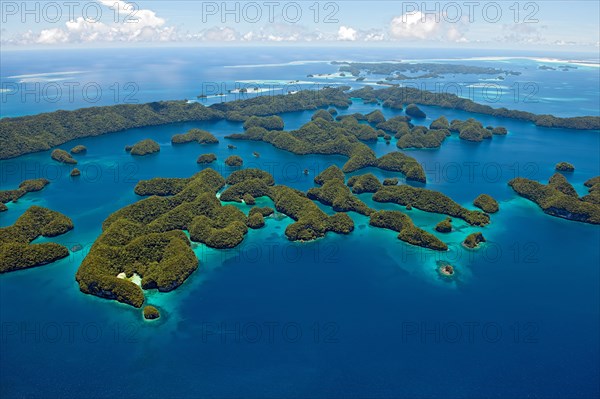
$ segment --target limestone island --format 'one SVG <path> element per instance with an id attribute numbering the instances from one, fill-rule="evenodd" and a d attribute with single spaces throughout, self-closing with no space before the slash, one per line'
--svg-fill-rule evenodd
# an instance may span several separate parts
<path id="1" fill-rule="evenodd" d="M 147 320 L 152 320 L 157 319 L 161 316 L 157 308 L 153 306 L 149 305 L 148 305 L 144 307 L 143 312 L 144 318 Z"/>
<path id="2" fill-rule="evenodd" d="M 482 233 L 481 232 L 477 232 L 471 234 L 466 237 L 462 244 L 464 246 L 467 248 L 472 249 L 478 248 L 479 244 L 486 241 Z"/>
<path id="3" fill-rule="evenodd" d="M 71 155 L 72 154 L 84 154 L 87 152 L 87 148 L 84 146 L 82 145 L 78 145 L 74 147 L 70 150 Z"/>
<path id="4" fill-rule="evenodd" d="M 110 215 L 103 223 L 103 230 L 79 268 L 76 278 L 82 292 L 128 304 L 140 308 L 145 300 L 144 289 L 157 289 L 162 292 L 170 291 L 181 285 L 198 267 L 198 260 L 191 248 L 190 240 L 218 249 L 233 248 L 242 242 L 249 228 L 261 228 L 264 224 L 264 217 L 274 213 L 270 208 L 252 208 L 247 217 L 238 207 L 231 205 L 222 205 L 216 194 L 227 185 L 227 189 L 221 194 L 221 200 L 230 199 L 240 201 L 248 194 L 255 198 L 266 196 L 274 202 L 276 210 L 295 220 L 285 230 L 286 237 L 293 241 L 307 241 L 322 237 L 329 231 L 347 235 L 355 228 L 351 218 L 343 212 L 328 216 L 303 193 L 290 187 L 270 185 L 275 181 L 271 175 L 259 169 L 238 170 L 226 179 L 209 167 L 189 178 L 156 178 L 139 182 L 134 191 L 139 195 L 150 195 L 150 197 L 127 206 Z M 140 285 L 119 277 L 123 272 L 127 276 L 137 274 L 140 279 Z M 188 230 L 190 239 L 185 234 Z"/>
<path id="5" fill-rule="evenodd" d="M 540 127 L 591 130 L 600 129 L 600 116 L 568 117 L 564 118 L 551 115 L 541 115 L 523 111 L 489 107 L 449 93 L 435 93 L 410 87 L 392 86 L 376 90 L 370 86 L 351 91 L 349 86 L 327 87 L 320 90 L 302 90 L 295 93 L 258 97 L 223 103 L 217 103 L 207 107 L 197 102 L 177 101 L 163 101 L 140 104 L 124 104 L 80 109 L 72 111 L 58 111 L 36 115 L 0 118 L 0 129 L 12 139 L 2 141 L 0 145 L 0 159 L 6 159 L 33 152 L 44 151 L 72 140 L 122 131 L 129 129 L 173 123 L 226 120 L 243 122 L 252 116 L 270 116 L 287 112 L 314 110 L 327 107 L 348 108 L 354 98 L 362 99 L 363 103 L 382 103 L 386 107 L 402 109 L 402 103 L 439 106 L 445 108 L 529 121 Z M 115 123 L 98 123 L 98 120 L 109 120 Z M 45 126 L 53 126 L 50 131 Z"/>
<path id="6" fill-rule="evenodd" d="M 391 186 L 398 185 L 399 181 L 399 179 L 397 178 L 385 178 L 383 181 L 383 185 L 386 186 Z"/>
<path id="7" fill-rule="evenodd" d="M 212 134 L 204 130 L 198 129 L 190 129 L 189 131 L 183 134 L 178 134 L 174 135 L 171 139 L 171 144 L 181 144 L 193 142 L 197 142 L 199 144 L 218 144 L 219 140 Z"/>
<path id="8" fill-rule="evenodd" d="M 241 167 L 243 164 L 243 159 L 240 157 L 236 155 L 233 155 L 226 158 L 225 163 L 227 166 L 232 167 Z"/>
<path id="9" fill-rule="evenodd" d="M 215 154 L 211 153 L 206 153 L 208 154 L 201 154 L 197 159 L 197 163 L 200 164 L 209 164 L 215 161 L 216 161 L 217 158 Z"/>
<path id="10" fill-rule="evenodd" d="M 469 210 L 461 206 L 444 194 L 439 192 L 422 188 L 418 188 L 407 185 L 399 186 L 385 186 L 376 192 L 373 196 L 373 201 L 386 203 L 390 202 L 405 206 L 406 208 L 413 207 L 424 211 L 444 214 L 453 217 L 461 218 L 471 225 L 482 226 L 489 224 L 490 220 L 489 216 L 485 213 L 478 211 Z"/>
<path id="11" fill-rule="evenodd" d="M 0 190 L 0 204 L 4 205 L 7 203 L 16 201 L 27 193 L 40 191 L 48 185 L 50 181 L 44 178 L 39 178 L 37 179 L 31 179 L 22 181 L 17 189 L 9 190 Z M 0 206 L 0 209 L 6 211 L 8 208 Z"/>
<path id="12" fill-rule="evenodd" d="M 567 162 L 560 162 L 556 164 L 555 169 L 556 171 L 569 172 L 574 172 L 575 169 L 573 165 Z"/>
<path id="13" fill-rule="evenodd" d="M 36 206 L 32 206 L 26 210 L 24 214 L 19 217 L 13 225 L 6 227 L 0 228 L 0 273 L 4 273 L 48 264 L 65 257 L 69 255 L 69 250 L 62 245 L 54 243 L 31 244 L 31 242 L 40 236 L 47 237 L 54 237 L 65 233 L 73 229 L 73 223 L 67 216 L 49 209 Z"/>
<path id="14" fill-rule="evenodd" d="M 252 116 L 244 122 L 243 127 L 246 130 L 253 127 L 259 127 L 263 128 L 267 130 L 284 130 L 284 122 L 282 118 L 278 116 L 260 117 L 256 116 Z"/>
<path id="15" fill-rule="evenodd" d="M 548 186 L 526 178 L 516 178 L 511 180 L 508 184 L 521 196 L 534 202 L 546 213 L 553 216 L 575 221 L 594 224 L 600 224 L 600 205 L 594 201 L 593 197 L 585 196 L 582 198 L 578 198 L 576 193 L 572 196 L 574 189 L 572 190 L 565 185 L 566 180 L 553 176 Z M 569 191 L 571 195 L 564 193 Z"/>
<path id="16" fill-rule="evenodd" d="M 367 193 L 374 193 L 380 189 L 382 185 L 375 175 L 371 173 L 366 174 L 354 176 L 348 179 L 347 185 L 352 188 L 352 193 L 356 194 Z"/>
<path id="17" fill-rule="evenodd" d="M 374 127 L 364 124 L 360 124 L 355 117 L 348 117 L 339 122 L 331 121 L 318 117 L 304 125 L 296 131 L 271 131 L 258 127 L 251 127 L 242 134 L 232 134 L 226 138 L 237 140 L 264 141 L 271 144 L 280 149 L 286 150 L 299 155 L 314 154 L 331 155 L 335 154 L 345 156 L 349 158 L 342 168 L 343 172 L 348 173 L 367 167 L 376 167 L 384 170 L 401 172 L 405 174 L 407 179 L 424 183 L 426 179 L 424 169 L 414 158 L 399 152 L 391 152 L 378 159 L 373 150 L 362 142 L 377 142 L 378 134 Z"/>
<path id="18" fill-rule="evenodd" d="M 386 228 L 400 233 L 397 238 L 410 244 L 438 251 L 444 251 L 448 250 L 448 246 L 432 234 L 415 226 L 410 217 L 399 211 L 387 211 L 377 211 L 371 214 L 369 224 L 376 227 Z"/>
<path id="19" fill-rule="evenodd" d="M 64 150 L 60 149 L 56 149 L 52 151 L 51 156 L 52 159 L 58 162 L 66 164 L 77 164 L 77 162 L 69 153 Z"/>
<path id="20" fill-rule="evenodd" d="M 159 152 L 160 150 L 160 145 L 155 141 L 151 139 L 145 139 L 138 142 L 131 147 L 130 152 L 131 155 L 139 156 L 143 156 Z"/>
<path id="21" fill-rule="evenodd" d="M 414 104 L 410 104 L 406 107 L 405 111 L 406 115 L 408 115 L 412 117 L 422 119 L 426 118 L 426 114 L 416 105 Z"/>
<path id="22" fill-rule="evenodd" d="M 494 213 L 498 212 L 499 208 L 498 202 L 494 198 L 489 195 L 485 194 L 481 194 L 474 200 L 473 205 L 481 209 L 487 213 Z"/>
<path id="23" fill-rule="evenodd" d="M 77 168 L 75 168 L 70 172 L 70 176 L 73 177 L 77 177 L 81 175 L 81 173 L 79 169 Z"/>
<path id="24" fill-rule="evenodd" d="M 454 267 L 452 265 L 445 263 L 441 263 L 438 268 L 438 272 L 444 277 L 452 277 L 455 273 Z"/>
<path id="25" fill-rule="evenodd" d="M 452 223 L 451 225 L 452 219 L 450 218 L 446 218 L 446 219 L 440 222 L 435 226 L 435 230 L 442 233 L 450 233 L 452 230 Z"/>

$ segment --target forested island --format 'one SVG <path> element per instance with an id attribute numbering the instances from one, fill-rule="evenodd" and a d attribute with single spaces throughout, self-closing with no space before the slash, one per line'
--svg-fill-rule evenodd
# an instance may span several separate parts
<path id="1" fill-rule="evenodd" d="M 590 185 L 590 194 L 580 198 L 579 199 L 575 190 L 562 175 L 556 174 L 550 179 L 549 184 L 545 185 L 533 180 L 519 177 L 512 180 L 508 183 L 519 195 L 532 201 L 538 205 L 544 212 L 552 216 L 558 217 L 574 221 L 596 224 L 600 224 L 600 206 L 597 201 L 598 197 L 597 190 L 600 186 L 591 183 L 592 179 L 585 183 Z M 591 194 L 593 188 L 595 194 Z"/>
<path id="2" fill-rule="evenodd" d="M 26 194 L 30 192 L 36 192 L 41 190 L 47 185 L 51 182 L 44 178 L 40 178 L 36 179 L 31 179 L 22 181 L 19 185 L 17 189 L 7 190 L 0 190 L 0 212 L 5 211 L 8 209 L 4 204 L 15 201 L 22 197 Z"/>
<path id="3" fill-rule="evenodd" d="M 406 175 L 406 180 L 425 182 L 425 174 L 420 164 L 413 158 L 399 152 L 387 154 L 377 159 L 375 152 L 362 142 L 376 141 L 379 133 L 371 126 L 359 123 L 355 118 L 345 118 L 340 121 L 335 121 L 316 117 L 296 131 L 269 131 L 260 127 L 251 127 L 243 133 L 226 136 L 227 139 L 240 140 L 261 141 L 269 143 L 280 149 L 286 150 L 298 155 L 315 154 L 329 155 L 336 154 L 350 158 L 342 168 L 343 172 L 352 172 L 367 167 L 375 167 L 385 170 L 401 172 Z"/>
<path id="4" fill-rule="evenodd" d="M 138 142 L 131 147 L 129 151 L 132 155 L 143 156 L 159 152 L 160 150 L 160 145 L 155 141 L 151 139 L 145 139 Z"/>
<path id="5" fill-rule="evenodd" d="M 73 229 L 73 223 L 68 217 L 62 214 L 42 207 L 32 206 L 26 210 L 24 214 L 19 217 L 13 225 L 6 227 L 0 228 L 0 273 L 9 272 L 44 265 L 65 257 L 69 255 L 68 249 L 62 245 L 54 243 L 31 244 L 31 242 L 40 236 L 47 237 L 54 237 L 65 233 Z"/>
<path id="6" fill-rule="evenodd" d="M 170 291 L 181 285 L 198 266 L 198 260 L 192 250 L 190 241 L 182 231 L 189 231 L 191 240 L 216 248 L 234 248 L 243 240 L 248 228 L 261 228 L 264 224 L 264 216 L 273 213 L 270 208 L 258 208 L 247 216 L 234 205 L 222 205 L 215 194 L 227 184 L 228 188 L 220 196 L 236 201 L 249 194 L 254 197 L 267 196 L 273 201 L 277 210 L 296 220 L 285 229 L 286 236 L 292 241 L 306 241 L 324 236 L 327 231 L 348 234 L 355 227 L 348 215 L 340 213 L 329 216 L 319 209 L 304 193 L 285 186 L 272 186 L 273 178 L 268 173 L 258 170 L 243 170 L 235 172 L 226 180 L 214 170 L 207 169 L 189 178 L 157 178 L 139 182 L 135 189 L 136 194 L 153 196 L 130 205 L 110 215 L 103 224 L 103 231 L 80 266 L 76 277 L 82 292 L 116 300 L 140 308 L 145 300 L 143 289 L 157 289 L 161 291 Z M 128 279 L 116 277 L 122 273 L 127 277 L 137 275 L 142 279 L 139 286 Z"/>
<path id="7" fill-rule="evenodd" d="M 382 75 L 388 75 L 393 79 L 401 80 L 411 78 L 401 73 L 411 73 L 426 72 L 428 75 L 422 75 L 417 78 L 432 77 L 439 77 L 440 75 L 455 74 L 474 74 L 497 75 L 503 74 L 506 75 L 520 75 L 520 72 L 504 70 L 488 67 L 484 67 L 455 64 L 429 63 L 388 62 L 374 63 L 363 63 L 353 62 L 349 63 L 345 62 L 335 61 L 331 65 L 340 65 L 339 72 L 347 72 L 358 78 L 362 73 Z"/>
<path id="8" fill-rule="evenodd" d="M 182 144 L 186 143 L 195 142 L 199 144 L 218 144 L 219 141 L 214 135 L 207 131 L 199 129 L 191 129 L 187 132 L 182 134 L 177 134 L 173 136 L 171 140 L 172 144 Z"/>
<path id="9" fill-rule="evenodd" d="M 405 87 L 393 87 L 375 90 L 371 86 L 349 92 L 349 86 L 333 88 L 329 87 L 317 91 L 307 90 L 285 95 L 266 96 L 215 104 L 208 107 L 196 102 L 178 101 L 165 101 L 142 104 L 132 104 L 85 108 L 73 111 L 58 111 L 35 115 L 0 119 L 0 159 L 7 159 L 34 152 L 43 151 L 75 139 L 122 131 L 127 129 L 181 122 L 202 121 L 225 119 L 242 122 L 254 116 L 271 116 L 286 112 L 314 110 L 331 106 L 346 108 L 351 104 L 351 97 L 361 98 L 366 102 L 381 102 L 385 105 L 401 109 L 403 104 L 431 105 L 502 117 L 526 120 L 543 127 L 557 127 L 573 129 L 600 129 L 600 117 L 593 116 L 562 118 L 549 115 L 538 115 L 528 112 L 489 107 L 448 93 L 437 93 Z"/>

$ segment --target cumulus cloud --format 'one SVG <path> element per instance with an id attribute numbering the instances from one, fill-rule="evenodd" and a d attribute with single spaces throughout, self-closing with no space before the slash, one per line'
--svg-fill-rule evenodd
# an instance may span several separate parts
<path id="1" fill-rule="evenodd" d="M 65 22 L 64 27 L 44 29 L 36 33 L 30 30 L 5 41 L 14 44 L 50 44 L 73 43 L 83 43 L 101 41 L 111 42 L 166 41 L 175 40 L 177 35 L 174 27 L 168 26 L 163 18 L 158 17 L 154 11 L 146 9 L 136 10 L 132 13 L 131 5 L 121 0 L 99 0 L 100 4 L 118 11 L 121 17 L 118 23 L 113 22 L 108 24 L 98 20 L 89 20 L 82 17 Z"/>
<path id="2" fill-rule="evenodd" d="M 356 41 L 358 37 L 358 32 L 354 29 L 350 27 L 342 26 L 341 26 L 338 31 L 337 38 L 338 40 L 345 41 Z"/>
<path id="3" fill-rule="evenodd" d="M 410 39 L 458 42 L 467 42 L 465 35 L 467 27 L 464 21 L 451 22 L 442 15 L 425 14 L 419 11 L 404 14 L 393 18 L 390 25 L 390 37 L 397 40 Z"/>

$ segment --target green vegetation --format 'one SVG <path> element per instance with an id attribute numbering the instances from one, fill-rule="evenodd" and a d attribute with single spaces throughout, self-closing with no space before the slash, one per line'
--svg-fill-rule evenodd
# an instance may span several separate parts
<path id="1" fill-rule="evenodd" d="M 559 173 L 555 173 L 549 180 L 548 185 L 554 188 L 562 193 L 573 197 L 578 198 L 578 195 L 575 189 L 567 180 L 564 175 Z"/>
<path id="2" fill-rule="evenodd" d="M 489 195 L 485 194 L 481 194 L 474 200 L 473 205 L 481 209 L 487 213 L 494 213 L 498 212 L 499 208 L 498 202 L 494 198 Z"/>
<path id="3" fill-rule="evenodd" d="M 233 155 L 226 158 L 225 163 L 227 166 L 232 167 L 241 167 L 243 164 L 243 159 L 240 157 L 236 155 Z"/>
<path id="4" fill-rule="evenodd" d="M 61 245 L 54 243 L 29 244 L 39 236 L 50 237 L 61 235 L 73 229 L 73 223 L 68 217 L 62 214 L 42 207 L 33 206 L 28 209 L 11 226 L 0 228 L 0 273 L 8 272 L 47 264 L 68 256 L 69 252 L 67 248 Z"/>
<path id="5" fill-rule="evenodd" d="M 252 216 L 253 214 L 258 213 L 262 215 L 263 217 L 267 217 L 273 214 L 274 212 L 273 208 L 267 207 L 254 207 L 250 209 L 249 216 Z"/>
<path id="6" fill-rule="evenodd" d="M 387 154 L 378 160 L 373 151 L 361 141 L 377 140 L 378 134 L 372 127 L 364 124 L 359 124 L 355 118 L 346 118 L 341 122 L 335 122 L 327 121 L 321 118 L 317 118 L 304 125 L 298 130 L 290 132 L 284 131 L 269 131 L 259 128 L 251 128 L 243 134 L 234 134 L 227 137 L 231 139 L 261 141 L 270 143 L 276 147 L 301 155 L 310 154 L 337 154 L 350 157 L 342 169 L 346 173 L 355 171 L 369 166 L 378 167 L 385 170 L 398 171 L 404 173 L 408 180 L 425 182 L 425 175 L 422 168 L 415 159 L 400 153 Z"/>
<path id="7" fill-rule="evenodd" d="M 328 232 L 334 232 L 342 234 L 349 234 L 354 228 L 354 224 L 351 218 L 345 213 L 340 213 L 330 216 L 326 214 L 312 201 L 302 192 L 286 186 L 276 186 L 271 189 L 271 198 L 274 202 L 277 210 L 295 220 L 295 222 L 287 227 L 285 231 L 286 236 L 292 241 L 307 241 L 322 237 Z"/>
<path id="8" fill-rule="evenodd" d="M 357 194 L 365 193 L 366 192 L 370 193 L 374 193 L 380 189 L 382 185 L 379 181 L 376 176 L 371 173 L 361 175 L 353 176 L 348 180 L 347 185 L 352 188 L 352 193 Z"/>
<path id="9" fill-rule="evenodd" d="M 184 101 L 169 101 L 143 104 L 115 105 L 111 106 L 86 108 L 73 111 L 59 111 L 35 115 L 12 118 L 1 118 L 0 123 L 0 159 L 11 158 L 28 153 L 47 150 L 53 147 L 75 139 L 100 135 L 135 128 L 181 122 L 213 120 L 223 118 L 224 113 L 205 107 L 198 103 L 188 103 Z"/>
<path id="10" fill-rule="evenodd" d="M 148 305 L 144 307 L 143 312 L 144 318 L 148 320 L 158 319 L 160 317 L 160 313 L 156 307 L 149 305 Z"/>
<path id="11" fill-rule="evenodd" d="M 79 169 L 75 168 L 70 172 L 70 176 L 73 177 L 77 177 L 81 175 L 81 173 Z"/>
<path id="12" fill-rule="evenodd" d="M 252 116 L 246 120 L 243 125 L 244 129 L 248 129 L 254 127 L 259 127 L 263 128 L 267 130 L 284 130 L 284 122 L 282 118 L 278 116 L 260 117 Z"/>
<path id="13" fill-rule="evenodd" d="M 252 116 L 267 116 L 288 112 L 317 109 L 329 106 L 347 108 L 351 103 L 350 96 L 360 98 L 367 102 L 383 102 L 384 106 L 402 109 L 402 103 L 432 105 L 501 117 L 506 117 L 530 121 L 539 126 L 575 129 L 600 129 L 600 117 L 594 116 L 563 118 L 501 108 L 497 109 L 448 93 L 434 93 L 409 87 L 392 87 L 376 90 L 371 87 L 367 87 L 347 93 L 348 86 L 333 88 L 329 87 L 318 91 L 307 90 L 292 94 L 273 96 L 260 96 L 248 99 L 216 104 L 206 107 L 197 102 L 171 101 L 86 108 L 73 111 L 58 111 L 30 116 L 0 119 L 0 159 L 6 159 L 29 153 L 47 150 L 71 140 L 121 131 L 128 129 L 182 122 L 216 120 L 224 118 L 231 120 L 243 121 Z"/>
<path id="14" fill-rule="evenodd" d="M 210 106 L 211 110 L 224 113 L 226 118 L 231 120 L 231 116 L 240 116 L 244 117 L 259 116 L 267 116 L 290 112 L 309 110 L 315 110 L 329 106 L 334 106 L 340 108 L 347 108 L 351 103 L 349 96 L 346 92 L 349 88 L 348 86 L 342 86 L 334 88 L 327 87 L 317 91 L 309 90 L 305 90 L 290 94 L 270 96 L 259 96 L 247 99 L 215 104 Z"/>
<path id="15" fill-rule="evenodd" d="M 258 229 L 264 226 L 265 224 L 264 216 L 259 212 L 254 212 L 248 216 L 247 223 L 246 223 L 249 228 L 254 229 Z"/>
<path id="16" fill-rule="evenodd" d="M 440 222 L 435 226 L 435 230 L 442 233 L 448 233 L 452 231 L 452 223 L 451 225 L 452 219 L 450 218 L 446 218 L 446 219 Z"/>
<path id="17" fill-rule="evenodd" d="M 19 184 L 19 188 L 11 190 L 0 190 L 0 203 L 3 204 L 17 200 L 29 192 L 36 192 L 41 190 L 51 182 L 44 178 L 25 180 Z"/>
<path id="18" fill-rule="evenodd" d="M 449 130 L 443 129 L 429 129 L 424 126 L 415 126 L 409 130 L 405 128 L 399 130 L 396 135 L 397 141 L 396 146 L 401 149 L 414 148 L 436 148 L 440 147 L 442 143 L 450 134 Z"/>
<path id="19" fill-rule="evenodd" d="M 600 206 L 600 176 L 598 176 L 587 180 L 584 185 L 589 188 L 589 193 L 581 198 L 584 201 L 592 203 Z"/>
<path id="20" fill-rule="evenodd" d="M 0 212 L 4 212 L 8 210 L 8 208 L 4 203 L 0 202 Z"/>
<path id="21" fill-rule="evenodd" d="M 271 186 L 274 185 L 274 180 L 273 176 L 269 173 L 260 169 L 252 168 L 235 171 L 228 176 L 226 180 L 226 184 L 230 185 L 234 185 L 240 183 L 250 179 L 259 179 L 263 180 L 266 184 Z"/>
<path id="22" fill-rule="evenodd" d="M 58 162 L 68 164 L 77 164 L 77 162 L 69 153 L 64 150 L 60 149 L 56 149 L 52 151 L 51 156 L 52 159 Z"/>
<path id="23" fill-rule="evenodd" d="M 171 140 L 172 144 L 181 144 L 193 142 L 197 142 L 199 144 L 218 144 L 219 140 L 215 136 L 208 132 L 204 130 L 198 129 L 190 129 L 189 131 L 183 134 L 177 134 L 173 136 Z"/>
<path id="24" fill-rule="evenodd" d="M 600 129 L 600 116 L 571 117 L 563 118 L 550 115 L 539 115 L 528 112 L 501 108 L 493 108 L 487 105 L 479 104 L 467 99 L 448 93 L 436 93 L 409 87 L 401 87 L 397 86 L 374 90 L 373 87 L 368 86 L 357 90 L 351 91 L 350 96 L 370 101 L 377 100 L 389 105 L 405 103 L 411 103 L 425 105 L 431 105 L 489 115 L 496 117 L 504 117 L 529 121 L 538 126 L 586 130 L 595 130 Z"/>
<path id="25" fill-rule="evenodd" d="M 438 77 L 445 74 L 475 74 L 496 75 L 505 74 L 520 75 L 520 72 L 507 71 L 489 67 L 484 67 L 454 64 L 398 62 L 399 63 L 364 63 L 354 62 L 350 63 L 334 61 L 332 65 L 340 65 L 339 72 L 348 72 L 357 78 L 362 72 L 370 74 L 387 75 L 396 79 L 402 79 L 402 75 L 406 79 L 411 78 L 400 73 L 409 73 L 428 72 L 426 76 L 419 76 L 419 78 L 428 77 Z"/>
<path id="26" fill-rule="evenodd" d="M 311 120 L 315 120 L 315 119 L 319 118 L 323 119 L 327 121 L 334 121 L 334 119 L 331 113 L 325 110 L 321 109 L 320 109 L 312 115 Z"/>
<path id="27" fill-rule="evenodd" d="M 318 185 L 323 185 L 327 181 L 334 179 L 340 180 L 343 182 L 345 178 L 344 172 L 338 167 L 335 165 L 331 165 L 320 173 L 314 178 L 314 183 Z"/>
<path id="28" fill-rule="evenodd" d="M 254 198 L 258 198 L 264 196 L 268 196 L 270 192 L 269 184 L 265 180 L 257 178 L 254 178 L 245 180 L 230 186 L 222 193 L 220 197 L 221 201 L 230 201 L 241 202 L 247 194 Z"/>
<path id="29" fill-rule="evenodd" d="M 130 151 L 131 155 L 142 156 L 158 152 L 160 151 L 160 147 L 158 143 L 151 139 L 146 139 L 140 141 L 133 145 Z"/>
<path id="30" fill-rule="evenodd" d="M 399 179 L 397 178 L 385 178 L 383 181 L 383 185 L 386 186 L 393 186 L 398 185 L 399 181 Z"/>
<path id="31" fill-rule="evenodd" d="M 421 119 L 426 118 L 426 115 L 417 105 L 413 104 L 409 104 L 406 108 L 405 113 L 410 116 L 412 117 Z"/>
<path id="32" fill-rule="evenodd" d="M 411 118 L 406 116 L 397 116 L 392 118 L 391 118 L 384 122 L 377 124 L 376 127 L 390 133 L 397 134 L 400 130 L 405 129 L 409 129 L 414 126 L 410 123 Z"/>
<path id="33" fill-rule="evenodd" d="M 215 193 L 224 186 L 225 180 L 213 169 L 206 169 L 187 179 L 155 179 L 139 182 L 135 190 L 150 194 L 170 195 L 165 197 L 152 196 L 120 209 L 108 217 L 103 224 L 103 230 L 79 268 L 76 277 L 82 292 L 140 307 L 144 301 L 143 289 L 157 289 L 164 292 L 172 290 L 181 285 L 198 266 L 198 261 L 183 230 L 188 230 L 192 239 L 217 248 L 230 248 L 241 241 L 239 236 L 246 233 L 246 216 L 234 206 L 222 206 Z M 129 277 L 135 273 L 141 277 L 141 287 L 126 279 L 116 277 L 122 273 Z"/>
<path id="34" fill-rule="evenodd" d="M 485 242 L 486 241 L 484 237 L 481 232 L 476 232 L 471 234 L 466 237 L 462 244 L 466 247 L 470 249 L 473 249 L 478 247 L 481 242 Z"/>
<path id="35" fill-rule="evenodd" d="M 85 146 L 81 145 L 78 145 L 74 147 L 70 150 L 71 155 L 72 154 L 82 154 L 87 152 L 87 148 Z"/>
<path id="36" fill-rule="evenodd" d="M 552 185 L 544 185 L 538 182 L 524 178 L 515 178 L 508 183 L 519 195 L 534 202 L 546 213 L 552 216 L 563 218 L 570 220 L 594 224 L 600 224 L 600 205 L 593 202 L 584 201 L 573 196 L 564 194 Z"/>
<path id="37" fill-rule="evenodd" d="M 415 226 L 411 218 L 405 214 L 399 211 L 376 211 L 371 214 L 369 223 L 373 226 L 384 228 L 399 232 L 398 239 L 413 245 L 440 251 L 446 251 L 448 248 L 446 244 L 433 235 Z"/>
<path id="38" fill-rule="evenodd" d="M 216 161 L 217 158 L 215 154 L 213 153 L 208 153 L 206 154 L 201 154 L 197 159 L 197 163 L 200 164 L 209 164 L 215 161 Z"/>
<path id="39" fill-rule="evenodd" d="M 573 165 L 567 162 L 560 162 L 556 164 L 555 169 L 556 171 L 569 172 L 574 172 L 575 169 Z"/>
<path id="40" fill-rule="evenodd" d="M 470 118 L 465 121 L 455 120 L 451 122 L 449 130 L 452 132 L 458 132 L 461 139 L 469 141 L 479 142 L 485 139 L 491 139 L 493 134 L 491 130 L 484 128 L 482 124 L 478 121 L 472 118 Z"/>
<path id="41" fill-rule="evenodd" d="M 433 121 L 430 125 L 430 129 L 444 129 L 448 130 L 450 126 L 448 121 L 446 117 L 444 116 L 440 116 L 440 117 Z"/>
<path id="42" fill-rule="evenodd" d="M 490 220 L 488 215 L 482 212 L 469 210 L 461 206 L 445 195 L 439 192 L 422 188 L 415 188 L 405 184 L 400 186 L 385 186 L 373 195 L 373 201 L 386 203 L 390 202 L 402 205 L 414 207 L 424 211 L 445 214 L 454 217 L 461 218 L 471 225 L 484 226 L 488 224 Z"/>
<path id="43" fill-rule="evenodd" d="M 386 121 L 386 119 L 382 112 L 379 110 L 375 110 L 366 115 L 365 116 L 367 121 L 370 123 L 377 125 Z"/>
<path id="44" fill-rule="evenodd" d="M 374 166 L 384 170 L 400 172 L 406 176 L 406 181 L 415 181 L 423 183 L 427 182 L 424 170 L 420 164 L 415 159 L 400 152 L 389 152 L 376 161 Z"/>
<path id="45" fill-rule="evenodd" d="M 350 189 L 344 184 L 343 180 L 333 179 L 327 181 L 320 187 L 315 187 L 308 190 L 307 194 L 308 198 L 316 200 L 326 205 L 331 206 L 336 212 L 346 212 L 353 211 L 368 216 L 374 211 L 357 197 L 351 193 Z"/>
<path id="46" fill-rule="evenodd" d="M 255 205 L 256 201 L 253 195 L 249 193 L 247 193 L 243 195 L 242 199 L 246 205 Z"/>

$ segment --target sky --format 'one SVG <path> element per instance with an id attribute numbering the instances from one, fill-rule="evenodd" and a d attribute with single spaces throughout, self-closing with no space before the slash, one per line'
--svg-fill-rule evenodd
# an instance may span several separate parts
<path id="1" fill-rule="evenodd" d="M 303 44 L 308 45 L 366 45 L 373 46 L 505 48 L 534 49 L 546 48 L 596 52 L 600 51 L 600 1 L 586 1 L 424 1 L 254 1 L 138 0 L 131 2 L 124 0 L 100 0 L 10 1 L 0 0 L 0 46 L 4 49 L 17 48 L 170 45 L 174 44 L 227 45 Z"/>

